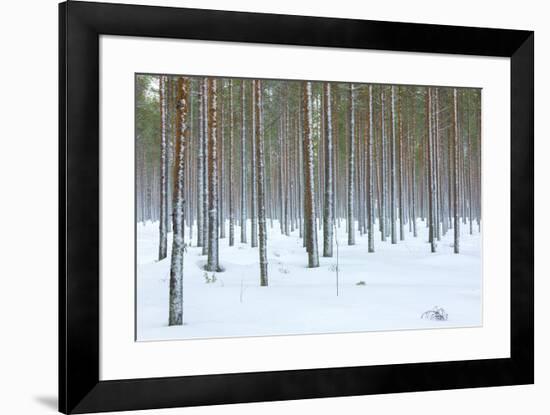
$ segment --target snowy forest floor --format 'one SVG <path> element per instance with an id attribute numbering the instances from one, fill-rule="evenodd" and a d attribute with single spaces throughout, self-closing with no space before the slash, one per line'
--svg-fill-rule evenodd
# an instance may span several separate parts
<path id="1" fill-rule="evenodd" d="M 168 238 L 169 250 L 167 259 L 158 262 L 158 223 L 137 224 L 137 341 L 153 340 L 342 332 L 480 326 L 482 313 L 481 238 L 474 225 L 474 235 L 468 235 L 467 226 L 462 226 L 461 254 L 453 254 L 452 230 L 438 242 L 438 252 L 431 254 L 428 242 L 428 230 L 422 221 L 418 221 L 418 238 L 413 238 L 406 225 L 406 239 L 393 246 L 389 240 L 381 243 L 379 231 L 375 236 L 375 253 L 367 253 L 367 236 L 356 235 L 356 245 L 348 246 L 344 220 L 337 230 L 339 249 L 339 296 L 336 295 L 336 244 L 333 258 L 320 257 L 320 268 L 307 269 L 307 255 L 297 231 L 288 236 L 281 235 L 277 221 L 271 229 L 269 219 L 267 248 L 269 287 L 260 287 L 258 249 L 240 243 L 240 228 L 235 226 L 235 246 L 228 247 L 228 238 L 220 239 L 220 263 L 226 271 L 216 274 L 216 282 L 207 282 L 205 269 L 206 257 L 201 255 L 202 247 L 188 246 L 184 259 L 183 291 L 184 301 L 184 326 L 168 327 L 168 307 L 171 233 Z M 448 321 L 422 319 L 421 315 L 435 306 L 443 307 L 448 314 Z M 319 231 L 319 248 L 322 255 L 322 233 Z M 190 236 L 186 228 L 186 240 Z M 207 272 L 210 280 L 213 273 Z"/>

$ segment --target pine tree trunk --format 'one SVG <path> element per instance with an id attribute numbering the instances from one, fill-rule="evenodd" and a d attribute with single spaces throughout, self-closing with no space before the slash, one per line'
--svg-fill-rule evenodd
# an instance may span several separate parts
<path id="1" fill-rule="evenodd" d="M 218 121 L 217 102 L 217 82 L 216 78 L 208 78 L 207 84 L 208 98 L 208 189 L 208 213 L 209 217 L 208 224 L 208 256 L 206 269 L 214 272 L 221 271 L 219 264 L 218 247 L 219 243 L 218 236 L 218 183 L 217 154 L 217 125 Z"/>
<path id="2" fill-rule="evenodd" d="M 355 190 L 355 103 L 354 84 L 350 84 L 348 104 L 349 118 L 349 130 L 348 167 L 348 178 L 347 219 L 348 241 L 348 245 L 355 245 L 355 223 L 354 212 Z"/>
<path id="3" fill-rule="evenodd" d="M 398 95 L 398 143 L 398 195 L 399 207 L 398 211 L 399 215 L 399 221 L 400 239 L 402 242 L 405 238 L 404 226 L 405 218 L 404 212 L 405 210 L 404 195 L 403 186 L 404 188 L 403 178 L 404 174 L 403 173 L 403 110 L 402 106 L 403 96 L 401 88 L 399 86 Z"/>
<path id="4" fill-rule="evenodd" d="M 308 258 L 308 267 L 313 268 L 319 266 L 318 250 L 317 243 L 317 231 L 315 213 L 314 168 L 312 126 L 312 91 L 311 82 L 303 82 L 303 136 L 304 160 L 305 164 L 304 173 L 304 201 L 306 229 L 306 234 Z"/>
<path id="5" fill-rule="evenodd" d="M 233 81 L 232 78 L 229 82 L 229 128 L 230 132 L 229 141 L 229 158 L 228 162 L 229 174 L 228 199 L 229 207 L 229 247 L 234 245 L 235 234 L 234 225 L 235 217 L 233 196 L 234 166 L 234 123 L 233 100 Z"/>
<path id="6" fill-rule="evenodd" d="M 369 85 L 368 90 L 368 135 L 367 152 L 368 150 L 367 169 L 367 222 L 368 244 L 368 252 L 372 253 L 375 251 L 374 242 L 374 228 L 373 224 L 374 218 L 373 183 L 373 142 L 374 138 L 373 115 L 373 94 L 372 85 Z"/>
<path id="7" fill-rule="evenodd" d="M 431 252 L 436 252 L 434 217 L 434 195 L 433 164 L 433 138 L 432 105 L 432 89 L 428 87 L 426 101 L 426 133 L 428 137 L 428 215 L 429 237 Z"/>
<path id="8" fill-rule="evenodd" d="M 209 78 L 205 78 L 203 84 L 203 115 L 204 113 L 203 122 L 203 161 L 204 165 L 203 170 L 203 199 L 202 203 L 203 215 L 203 238 L 202 255 L 207 255 L 209 245 L 208 241 L 209 225 L 209 215 L 208 211 L 209 199 L 209 191 L 208 174 L 209 170 L 208 139 L 208 126 L 210 121 L 210 117 L 208 109 L 210 104 L 209 102 L 210 98 L 207 90 Z"/>
<path id="9" fill-rule="evenodd" d="M 324 102 L 324 126 L 325 130 L 324 134 L 325 144 L 325 167 L 324 190 L 323 228 L 323 257 L 333 257 L 333 198 L 333 167 L 332 163 L 333 159 L 332 111 L 331 85 L 328 81 L 323 84 Z"/>
<path id="10" fill-rule="evenodd" d="M 183 262 L 185 249 L 184 234 L 184 191 L 185 185 L 184 181 L 186 144 L 189 138 L 189 122 L 188 118 L 189 102 L 189 78 L 178 78 L 178 84 L 177 107 L 177 116 L 176 125 L 177 135 L 175 149 L 175 165 L 177 166 L 175 170 L 174 185 L 175 201 L 173 218 L 174 224 L 172 252 L 171 257 L 170 280 L 169 305 L 169 326 L 182 325 L 184 321 L 183 314 Z"/>
<path id="11" fill-rule="evenodd" d="M 470 105 L 470 100 L 469 98 L 465 109 L 467 120 L 467 137 L 468 159 L 468 198 L 469 202 L 468 205 L 469 227 L 469 234 L 472 235 L 473 233 L 473 202 L 472 179 L 472 145 L 470 125 L 470 115 L 469 111 Z"/>
<path id="12" fill-rule="evenodd" d="M 253 80 L 254 94 L 254 108 L 255 130 L 254 132 L 256 143 L 255 147 L 256 151 L 255 155 L 257 172 L 256 176 L 258 217 L 259 243 L 260 279 L 260 286 L 268 286 L 267 257 L 267 234 L 266 223 L 265 200 L 264 148 L 263 133 L 263 117 L 262 102 L 261 81 Z"/>
<path id="13" fill-rule="evenodd" d="M 440 166 L 440 142 L 439 105 L 439 89 L 435 87 L 434 118 L 434 122 L 435 126 L 434 131 L 434 164 L 435 188 L 436 192 L 435 196 L 436 200 L 435 207 L 435 234 L 438 241 L 441 241 L 441 204 Z"/>
<path id="14" fill-rule="evenodd" d="M 198 102 L 199 110 L 199 127 L 198 158 L 197 162 L 198 166 L 197 179 L 198 197 L 197 204 L 197 246 L 201 248 L 204 244 L 204 215 L 203 217 L 204 209 L 203 210 L 204 203 L 204 170 L 205 166 L 204 161 L 204 144 L 205 140 L 204 133 L 204 128 L 203 128 L 205 116 L 204 111 L 204 100 L 205 100 L 203 84 L 204 80 L 202 78 L 198 83 L 198 94 L 199 98 Z"/>
<path id="15" fill-rule="evenodd" d="M 241 217 L 240 223 L 241 229 L 241 235 L 240 237 L 241 243 L 247 243 L 247 207 L 246 164 L 246 127 L 247 123 L 246 114 L 246 106 L 245 81 L 241 79 L 241 169 L 240 167 L 241 175 L 241 199 L 240 203 Z"/>
<path id="16" fill-rule="evenodd" d="M 218 152 L 217 156 L 218 164 L 218 216 L 217 214 L 218 222 L 219 238 L 223 240 L 226 236 L 225 229 L 225 162 L 225 140 L 224 135 L 225 115 L 223 95 L 224 86 L 224 82 L 220 80 L 218 102 L 218 108 L 217 112 L 219 121 L 218 120 L 217 135 L 217 146 Z"/>
<path id="17" fill-rule="evenodd" d="M 391 104 L 390 123 L 391 127 L 390 144 L 390 205 L 391 227 L 391 244 L 397 244 L 396 219 L 396 164 L 395 160 L 396 140 L 396 117 L 395 100 L 396 102 L 395 86 L 391 85 Z"/>
<path id="18" fill-rule="evenodd" d="M 279 205 L 279 215 L 278 213 L 280 229 L 281 234 L 285 234 L 285 224 L 284 220 L 285 214 L 285 209 L 284 182 L 284 168 L 286 159 L 284 149 L 283 139 L 285 128 L 284 130 L 285 122 L 285 114 L 284 111 L 279 124 L 278 139 L 278 183 Z"/>
<path id="19" fill-rule="evenodd" d="M 453 216 L 454 238 L 454 253 L 458 254 L 460 250 L 460 232 L 459 209 L 459 175 L 458 162 L 459 142 L 457 116 L 457 89 L 453 87 L 452 119 L 453 137 L 453 183 L 454 187 L 453 198 L 453 210 L 454 218 Z"/>
<path id="20" fill-rule="evenodd" d="M 160 158 L 160 192 L 159 196 L 160 200 L 159 238 L 159 253 L 158 257 L 159 261 L 167 257 L 167 252 L 167 170 L 167 110 L 166 105 L 167 99 L 166 95 L 167 91 L 166 83 L 167 81 L 166 76 L 160 76 L 159 81 L 160 122 L 161 139 Z"/>
<path id="21" fill-rule="evenodd" d="M 418 237 L 417 226 L 417 202 L 417 189 L 416 166 L 415 150 L 416 139 L 417 134 L 416 129 L 416 96 L 414 96 L 412 102 L 412 112 L 413 114 L 411 140 L 411 146 L 410 150 L 411 154 L 411 191 L 412 215 L 413 237 Z"/>
<path id="22" fill-rule="evenodd" d="M 256 125 L 258 122 L 254 109 L 256 105 L 255 98 L 255 93 L 252 87 L 252 120 L 251 159 L 251 247 L 258 247 L 257 235 L 258 233 L 257 210 L 257 189 L 256 166 Z"/>
<path id="23" fill-rule="evenodd" d="M 380 190 L 379 192 L 380 204 L 379 223 L 382 241 L 386 241 L 386 199 L 385 195 L 387 186 L 386 185 L 386 164 L 385 160 L 386 148 L 386 116 L 385 93 L 381 87 L 380 97 L 381 101 L 381 138 L 380 161 Z"/>

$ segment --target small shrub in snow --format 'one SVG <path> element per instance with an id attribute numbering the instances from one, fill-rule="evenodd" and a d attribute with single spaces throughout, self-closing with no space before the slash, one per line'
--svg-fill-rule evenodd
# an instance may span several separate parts
<path id="1" fill-rule="evenodd" d="M 285 274 L 289 274 L 290 271 L 286 268 L 285 267 L 281 267 L 278 269 L 280 273 Z"/>
<path id="2" fill-rule="evenodd" d="M 275 252 L 272 254 L 276 257 L 280 257 L 280 253 L 279 252 Z"/>
<path id="3" fill-rule="evenodd" d="M 445 321 L 448 319 L 448 315 L 443 308 L 436 306 L 434 306 L 434 308 L 423 313 L 421 316 L 422 319 L 436 320 L 441 321 Z"/>
<path id="4" fill-rule="evenodd" d="M 205 281 L 207 284 L 214 283 L 217 281 L 216 275 L 214 272 L 210 277 L 207 272 L 204 272 L 204 275 Z"/>
<path id="5" fill-rule="evenodd" d="M 329 271 L 333 272 L 337 272 L 338 270 L 338 266 L 336 264 L 333 264 L 329 265 Z"/>
<path id="6" fill-rule="evenodd" d="M 366 285 L 365 281 L 361 280 L 362 281 L 359 281 L 355 284 L 358 286 L 364 286 Z"/>

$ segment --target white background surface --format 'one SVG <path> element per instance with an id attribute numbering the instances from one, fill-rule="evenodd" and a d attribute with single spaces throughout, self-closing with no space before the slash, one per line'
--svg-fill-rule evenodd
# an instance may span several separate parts
<path id="1" fill-rule="evenodd" d="M 0 156 L 2 199 L 0 216 L 3 220 L 1 237 L 0 308 L 2 340 L 0 344 L 1 392 L 0 409 L 5 414 L 40 414 L 55 413 L 57 386 L 57 12 L 56 1 L 30 0 L 3 4 L 1 29 L 2 49 L 2 86 L 0 134 L 2 145 Z M 277 0 L 263 4 L 242 0 L 233 0 L 230 5 L 222 0 L 192 1 L 167 1 L 150 3 L 239 10 L 402 21 L 531 29 L 536 30 L 536 74 L 543 74 L 537 78 L 536 107 L 536 126 L 537 220 L 536 303 L 536 386 L 529 386 L 328 399 L 150 411 L 143 413 L 174 414 L 266 414 L 318 412 L 356 414 L 399 413 L 420 414 L 437 412 L 446 414 L 483 413 L 511 414 L 516 413 L 542 414 L 547 412 L 547 392 L 550 387 L 550 336 L 547 329 L 550 318 L 548 267 L 544 236 L 549 234 L 549 221 L 542 222 L 539 217 L 548 210 L 548 198 L 545 184 L 550 174 L 544 157 L 550 150 L 544 123 L 550 108 L 546 100 L 550 84 L 546 77 L 550 70 L 549 48 L 550 30 L 546 25 L 545 3 L 532 0 L 517 1 L 463 1 L 453 4 L 437 1 L 392 1 L 371 3 L 343 0 L 338 2 Z"/>
<path id="2" fill-rule="evenodd" d="M 215 42 L 133 38 L 106 36 L 100 41 L 101 59 L 101 132 L 101 249 L 101 295 L 101 353 L 100 378 L 104 380 L 118 379 L 348 366 L 509 357 L 509 228 L 502 228 L 502 223 L 509 223 L 510 96 L 509 59 L 364 51 Z M 134 217 L 129 213 L 134 211 L 133 175 L 134 133 L 133 92 L 135 72 L 199 74 L 290 79 L 342 80 L 360 82 L 419 84 L 482 87 L 482 168 L 483 186 L 482 209 L 484 213 L 482 234 L 483 266 L 483 327 L 313 335 L 273 336 L 134 343 Z"/>

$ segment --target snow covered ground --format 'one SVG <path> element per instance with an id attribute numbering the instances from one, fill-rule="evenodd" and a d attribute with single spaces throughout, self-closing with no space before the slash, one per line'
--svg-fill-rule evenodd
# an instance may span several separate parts
<path id="1" fill-rule="evenodd" d="M 240 244 L 240 228 L 235 229 L 236 246 L 228 247 L 228 238 L 220 239 L 220 262 L 226 272 L 216 273 L 216 282 L 207 282 L 213 275 L 202 270 L 206 260 L 197 246 L 188 246 L 184 261 L 184 326 L 168 327 L 168 307 L 171 234 L 169 234 L 169 253 L 165 260 L 158 262 L 158 223 L 137 224 L 137 341 L 152 340 L 295 334 L 481 326 L 482 308 L 481 239 L 476 226 L 474 235 L 470 236 L 463 225 L 460 254 L 453 254 L 451 230 L 438 244 L 438 252 L 432 255 L 428 242 L 428 230 L 423 222 L 418 222 L 418 239 L 406 232 L 406 239 L 393 246 L 389 240 L 381 243 L 378 231 L 375 240 L 376 253 L 367 253 L 367 236 L 356 235 L 356 246 L 347 246 L 345 222 L 337 229 L 339 249 L 339 296 L 336 295 L 336 258 L 320 258 L 320 268 L 307 269 L 307 255 L 296 230 L 290 237 L 281 235 L 277 221 L 271 229 L 268 222 L 268 261 L 269 287 L 259 287 L 258 248 L 250 248 L 250 244 Z M 421 314 L 435 306 L 443 307 L 448 314 L 448 321 L 422 319 Z M 322 234 L 319 232 L 319 246 L 322 250 Z"/>

